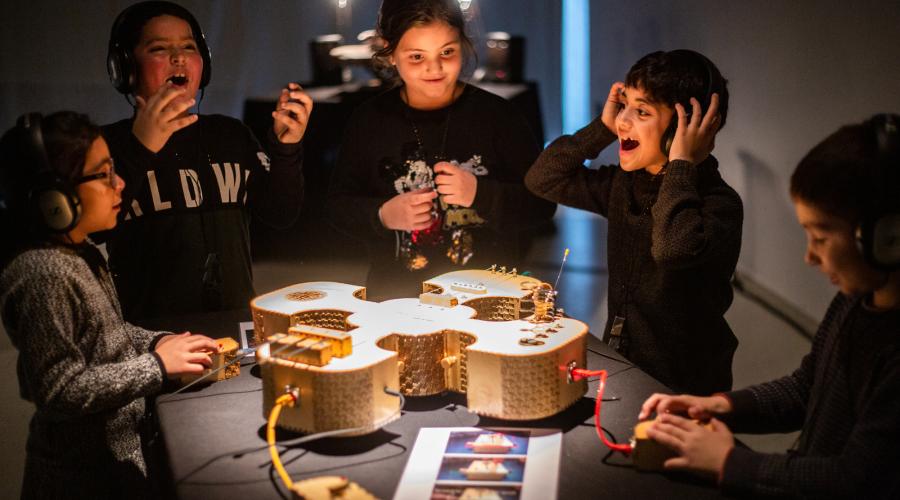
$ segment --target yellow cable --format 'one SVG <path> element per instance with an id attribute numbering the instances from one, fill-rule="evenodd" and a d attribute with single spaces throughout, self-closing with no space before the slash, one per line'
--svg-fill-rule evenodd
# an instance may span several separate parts
<path id="1" fill-rule="evenodd" d="M 285 470 L 276 447 L 275 432 L 275 426 L 283 406 L 286 405 L 293 406 L 294 398 L 291 394 L 284 394 L 277 399 L 271 411 L 267 425 L 267 440 L 273 465 L 289 492 L 293 485 L 291 478 Z"/>

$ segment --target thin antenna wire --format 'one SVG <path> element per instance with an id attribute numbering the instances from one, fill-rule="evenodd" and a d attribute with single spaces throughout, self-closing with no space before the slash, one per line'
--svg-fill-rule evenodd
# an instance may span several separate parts
<path id="1" fill-rule="evenodd" d="M 554 284 L 553 289 L 556 290 L 560 278 L 565 264 L 568 256 L 570 252 L 569 248 L 566 248 L 564 254 L 562 262 L 559 271 L 558 275 Z"/>

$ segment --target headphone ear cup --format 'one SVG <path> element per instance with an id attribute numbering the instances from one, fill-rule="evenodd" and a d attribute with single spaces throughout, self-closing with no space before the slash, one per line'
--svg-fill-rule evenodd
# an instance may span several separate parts
<path id="1" fill-rule="evenodd" d="M 205 36 L 200 28 L 199 24 L 195 19 L 196 31 L 200 35 L 195 37 L 198 43 L 198 50 L 203 61 L 203 68 L 199 88 L 204 90 L 211 80 L 211 51 L 206 41 Z"/>
<path id="2" fill-rule="evenodd" d="M 864 220 L 857 230 L 857 243 L 867 263 L 876 268 L 884 270 L 893 270 L 900 269 L 900 213 L 888 213 L 872 219 Z"/>
<path id="3" fill-rule="evenodd" d="M 111 43 L 108 53 L 107 62 L 107 68 L 110 80 L 115 89 L 122 94 L 129 94 L 133 86 L 134 77 L 128 54 L 119 47 L 118 43 Z"/>
<path id="4" fill-rule="evenodd" d="M 31 190 L 29 197 L 31 212 L 42 227 L 53 233 L 65 233 L 75 228 L 80 220 L 81 212 L 81 203 L 78 194 L 65 181 L 54 176 L 46 177 Z"/>
<path id="5" fill-rule="evenodd" d="M 661 137 L 660 148 L 665 156 L 668 158 L 677 128 L 678 119 L 673 107 L 673 116 L 668 126 Z"/>

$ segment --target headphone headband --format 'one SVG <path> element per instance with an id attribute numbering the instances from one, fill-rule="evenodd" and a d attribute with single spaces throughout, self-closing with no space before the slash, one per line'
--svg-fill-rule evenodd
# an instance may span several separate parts
<path id="1" fill-rule="evenodd" d="M 45 146 L 42 128 L 42 116 L 38 113 L 28 113 L 17 119 L 17 127 L 21 129 L 25 142 L 25 164 L 18 167 L 27 170 L 21 177 L 26 181 L 27 193 L 25 199 L 26 207 L 30 219 L 43 230 L 53 233 L 68 233 L 79 223 L 81 212 L 81 202 L 74 187 L 55 170 L 51 166 Z"/>
<path id="2" fill-rule="evenodd" d="M 701 63 L 705 70 L 706 78 L 706 87 L 704 95 L 698 97 L 701 107 L 701 112 L 705 113 L 708 110 L 711 100 L 713 94 L 719 94 L 720 98 L 723 96 L 725 85 L 725 79 L 719 74 L 711 60 L 699 52 L 687 49 L 676 49 L 665 54 L 668 56 L 683 57 L 692 59 Z M 660 147 L 664 154 L 668 157 L 677 127 L 678 117 L 673 107 L 673 114 L 670 123 L 662 137 Z M 687 102 L 681 102 L 688 114 L 691 113 L 691 106 L 689 101 Z"/>

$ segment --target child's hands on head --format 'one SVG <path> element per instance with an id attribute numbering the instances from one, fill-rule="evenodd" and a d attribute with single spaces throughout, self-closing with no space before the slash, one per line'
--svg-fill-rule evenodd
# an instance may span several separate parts
<path id="1" fill-rule="evenodd" d="M 276 106 L 276 110 L 272 112 L 274 133 L 280 142 L 290 144 L 299 142 L 304 135 L 313 106 L 313 101 L 302 89 L 299 84 L 292 82 L 282 90 Z"/>
<path id="2" fill-rule="evenodd" d="M 146 148 L 154 153 L 159 152 L 164 146 L 173 133 L 194 123 L 199 117 L 195 114 L 185 114 L 196 101 L 193 97 L 188 98 L 187 91 L 183 88 L 167 83 L 159 88 L 155 93 L 146 100 L 140 96 L 135 96 L 136 108 L 132 131 L 135 136 Z"/>
<path id="3" fill-rule="evenodd" d="M 168 379 L 175 379 L 184 374 L 198 374 L 211 365 L 211 359 L 209 353 L 217 351 L 219 345 L 212 339 L 203 335 L 192 335 L 189 331 L 175 335 L 168 335 L 159 340 L 156 345 L 155 350 L 161 359 Z"/>
<path id="4" fill-rule="evenodd" d="M 435 181 L 437 191 L 441 196 L 442 201 L 448 204 L 456 205 L 469 208 L 474 201 L 477 189 L 477 179 L 475 175 L 448 162 L 439 162 L 433 167 L 436 174 Z"/>
<path id="5" fill-rule="evenodd" d="M 437 197 L 437 192 L 429 188 L 398 194 L 383 204 L 379 210 L 379 216 L 383 225 L 388 229 L 395 230 L 409 231 L 426 229 L 432 225 L 433 200 Z"/>
<path id="6" fill-rule="evenodd" d="M 709 420 L 712 416 L 726 414 L 732 410 L 731 401 L 721 395 L 716 395 L 708 397 L 703 397 L 688 395 L 673 395 L 656 393 L 651 396 L 643 403 L 638 419 L 643 421 L 649 418 L 655 411 L 658 415 L 671 414 L 685 415 L 693 419 L 704 421 Z"/>
<path id="7" fill-rule="evenodd" d="M 624 91 L 625 85 L 623 82 L 616 82 L 612 84 L 608 97 L 601 114 L 601 120 L 606 127 L 614 134 L 616 134 L 616 118 L 618 114 L 625 102 L 622 92 Z"/>
<path id="8" fill-rule="evenodd" d="M 678 160 L 685 160 L 695 165 L 705 160 L 715 147 L 715 136 L 720 126 L 720 117 L 718 113 L 719 97 L 715 92 L 711 97 L 709 107 L 704 116 L 698 99 L 691 98 L 692 112 L 688 118 L 686 111 L 680 103 L 675 103 L 675 108 L 678 118 L 678 124 L 669 154 L 669 161 Z"/>

